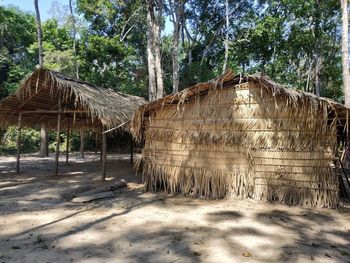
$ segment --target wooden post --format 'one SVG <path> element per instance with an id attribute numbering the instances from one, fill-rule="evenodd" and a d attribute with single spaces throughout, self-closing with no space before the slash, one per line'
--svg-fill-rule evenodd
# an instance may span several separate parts
<path id="1" fill-rule="evenodd" d="M 107 153 L 107 146 L 106 137 L 106 133 L 102 133 L 102 162 L 103 160 L 102 165 L 102 181 L 105 181 L 106 175 L 106 169 Z"/>
<path id="2" fill-rule="evenodd" d="M 104 143 L 100 142 L 100 162 L 102 162 L 103 156 L 102 158 L 103 152 L 103 144 Z M 102 141 L 102 136 L 103 130 L 102 123 L 101 125 L 100 131 L 101 133 L 101 139 Z"/>
<path id="3" fill-rule="evenodd" d="M 131 164 L 135 163 L 133 161 L 133 138 L 131 134 L 130 135 L 130 160 Z"/>
<path id="4" fill-rule="evenodd" d="M 59 154 L 60 138 L 61 120 L 61 113 L 58 113 L 57 124 L 57 132 L 56 143 L 57 141 L 56 147 L 55 164 L 55 174 L 57 177 L 58 173 L 59 159 Z M 59 92 L 58 99 L 58 109 L 60 112 L 61 108 L 61 95 Z"/>
<path id="5" fill-rule="evenodd" d="M 69 162 L 69 151 L 70 135 L 70 118 L 68 118 L 67 121 L 68 122 L 67 125 L 67 134 L 66 149 L 66 163 L 68 166 Z"/>
<path id="6" fill-rule="evenodd" d="M 83 129 L 81 129 L 80 134 L 80 158 L 83 159 L 84 159 L 84 133 Z"/>
<path id="7" fill-rule="evenodd" d="M 98 134 L 96 130 L 95 131 L 95 154 L 97 154 L 98 144 Z"/>
<path id="8" fill-rule="evenodd" d="M 49 147 L 48 138 L 47 129 L 46 131 L 45 126 L 44 123 L 41 127 L 40 134 L 40 151 L 41 157 L 43 157 L 44 158 L 49 156 L 49 152 L 48 147 Z"/>
<path id="9" fill-rule="evenodd" d="M 17 158 L 16 171 L 18 175 L 20 172 L 20 153 L 21 137 L 21 123 L 22 115 L 20 112 L 18 118 L 17 136 Z"/>

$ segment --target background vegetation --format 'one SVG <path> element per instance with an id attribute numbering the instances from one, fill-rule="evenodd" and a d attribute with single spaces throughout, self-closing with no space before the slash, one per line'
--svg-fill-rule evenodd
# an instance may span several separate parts
<path id="1" fill-rule="evenodd" d="M 228 67 L 239 73 L 249 74 L 259 72 L 268 75 L 277 82 L 309 92 L 315 92 L 317 80 L 320 86 L 320 94 L 338 101 L 343 102 L 341 63 L 341 8 L 339 0 L 270 0 L 227 1 L 229 13 L 225 12 L 225 1 L 207 0 L 182 0 L 183 7 L 180 19 L 181 23 L 179 50 L 179 90 L 200 81 L 206 81 L 222 73 L 225 54 L 225 43 L 228 43 Z M 77 54 L 80 78 L 100 86 L 148 98 L 147 45 L 147 5 L 141 0 L 122 1 L 98 0 L 75 0 L 74 5 L 75 20 L 71 15 L 68 6 L 53 2 L 52 18 L 42 22 L 44 58 L 44 67 L 75 77 L 73 49 L 73 21 L 75 21 L 77 33 Z M 15 7 L 0 6 L 0 100 L 14 92 L 23 78 L 35 68 L 38 63 L 38 46 L 36 40 L 35 18 L 34 13 L 25 12 Z M 172 54 L 173 50 L 172 5 L 173 1 L 156 1 L 162 11 L 160 19 L 161 31 L 161 58 L 165 93 L 172 93 Z M 25 151 L 37 151 L 39 147 L 38 131 L 26 130 L 23 134 L 23 146 Z M 0 151 L 10 152 L 14 150 L 14 128 L 0 132 L 1 146 Z M 94 148 L 94 134 L 87 138 L 87 149 Z M 78 135 L 73 135 L 72 140 L 72 150 L 76 150 Z M 229 22 L 228 26 L 224 25 L 228 16 Z"/>

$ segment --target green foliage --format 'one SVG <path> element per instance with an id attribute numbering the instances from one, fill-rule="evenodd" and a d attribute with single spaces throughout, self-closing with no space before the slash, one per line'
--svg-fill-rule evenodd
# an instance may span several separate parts
<path id="1" fill-rule="evenodd" d="M 0 99 L 15 91 L 19 82 L 21 81 L 23 77 L 31 71 L 35 65 L 33 58 L 28 51 L 29 46 L 35 41 L 35 26 L 34 17 L 30 14 L 13 7 L 6 7 L 0 6 Z"/>
<path id="2" fill-rule="evenodd" d="M 77 6 L 78 12 L 83 15 L 88 23 L 88 27 L 84 30 L 80 32 L 81 37 L 80 41 L 81 72 L 82 78 L 103 87 L 111 88 L 115 90 L 140 96 L 147 97 L 148 91 L 148 87 L 146 65 L 146 20 L 145 11 L 141 1 L 137 0 L 127 2 L 121 1 L 113 1 L 99 0 L 94 2 L 83 0 L 77 0 Z"/>
<path id="3" fill-rule="evenodd" d="M 314 92 L 316 74 L 315 65 L 317 50 L 321 59 L 319 76 L 321 80 L 322 95 L 343 102 L 341 62 L 340 2 L 336 0 L 325 1 L 303 0 L 257 0 L 237 1 L 229 0 L 229 28 L 225 27 L 225 9 L 223 1 L 207 0 L 186 0 L 179 52 L 180 72 L 180 89 L 211 79 L 221 74 L 224 57 L 224 43 L 227 32 L 229 36 L 229 67 L 237 73 L 253 73 L 260 72 L 283 84 L 296 87 L 305 91 Z M 147 98 L 148 90 L 147 55 L 147 37 L 146 4 L 140 0 L 123 1 L 95 0 L 76 0 L 77 55 L 80 78 L 103 87 Z M 0 6 L 0 99 L 15 91 L 23 77 L 34 69 L 38 59 L 38 46 L 36 40 L 35 19 L 33 15 L 12 7 Z M 73 36 L 72 19 L 67 7 L 59 7 L 57 2 L 54 8 L 59 14 L 54 15 L 55 19 L 50 19 L 42 23 L 44 56 L 44 66 L 71 76 L 76 77 L 73 49 Z M 161 50 L 165 93 L 172 93 L 172 55 L 173 43 L 172 34 L 161 34 Z M 36 134 L 28 132 L 23 148 L 30 150 L 37 150 Z M 10 129 L 6 134 L 0 133 L 4 145 L 13 150 L 14 134 L 16 130 Z M 169 9 L 168 2 L 164 1 L 163 31 L 169 32 Z M 92 150 L 95 146 L 94 135 L 89 131 L 86 141 L 86 148 Z M 79 134 L 73 132 L 71 146 L 72 150 L 79 150 Z M 51 150 L 55 150 L 55 135 L 50 133 Z M 65 147 L 66 139 L 63 132 L 61 136 L 63 142 L 61 149 Z M 112 137 L 108 139 L 119 141 L 119 137 Z M 124 144 L 122 139 L 118 145 Z"/>
<path id="4" fill-rule="evenodd" d="M 40 132 L 36 130 L 32 129 L 22 129 L 21 134 L 21 152 L 27 153 L 28 152 L 34 152 L 39 151 L 40 145 Z M 0 154 L 12 154 L 16 152 L 17 150 L 17 131 L 15 127 L 9 127 L 6 132 L 2 134 L 1 138 L 0 149 Z"/>

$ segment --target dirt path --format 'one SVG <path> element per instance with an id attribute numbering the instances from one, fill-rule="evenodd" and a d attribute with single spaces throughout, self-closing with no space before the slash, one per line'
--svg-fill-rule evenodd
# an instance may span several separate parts
<path id="1" fill-rule="evenodd" d="M 144 193 L 138 176 L 133 173 L 126 155 L 113 155 L 108 164 L 108 179 L 112 181 L 124 178 L 129 182 L 129 187 L 118 191 L 115 197 L 84 204 L 76 204 L 69 201 L 73 192 L 79 192 L 100 184 L 100 164 L 97 156 L 87 153 L 87 159 L 84 163 L 73 155 L 70 165 L 61 164 L 59 178 L 53 178 L 53 158 L 42 159 L 29 155 L 23 157 L 23 173 L 17 177 L 15 173 L 15 159 L 11 157 L 0 157 L 0 262 L 169 262 L 350 262 L 350 206 L 346 205 L 338 211 L 292 207 L 249 200 L 204 200 L 181 197 L 168 197 L 164 194 Z"/>

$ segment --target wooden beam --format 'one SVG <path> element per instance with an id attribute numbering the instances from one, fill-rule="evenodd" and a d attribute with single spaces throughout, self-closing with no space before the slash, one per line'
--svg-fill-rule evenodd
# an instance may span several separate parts
<path id="1" fill-rule="evenodd" d="M 33 96 L 31 95 L 22 103 L 18 106 L 18 110 L 19 109 L 22 107 L 29 101 L 38 94 L 40 90 L 46 88 L 46 83 L 45 81 L 45 85 L 41 86 L 41 88 L 37 89 L 34 95 Z M 16 112 L 14 112 L 10 114 L 6 120 L 6 121 L 10 119 Z M 39 75 L 38 78 L 40 78 L 40 73 L 37 75 Z M 30 88 L 31 90 L 31 87 Z"/>
<path id="2" fill-rule="evenodd" d="M 59 154 L 60 138 L 61 120 L 61 113 L 58 113 L 57 122 L 57 132 L 56 143 L 57 141 L 56 147 L 55 164 L 55 174 L 57 177 L 58 173 L 59 159 Z M 59 93 L 58 99 L 59 103 L 58 108 L 59 111 L 61 111 L 61 97 Z"/>
<path id="3" fill-rule="evenodd" d="M 102 152 L 103 153 L 102 156 L 102 181 L 105 181 L 106 175 L 106 169 L 107 153 L 107 146 L 106 137 L 106 133 L 102 133 L 102 143 L 103 147 Z"/>
<path id="4" fill-rule="evenodd" d="M 16 171 L 18 175 L 20 172 L 20 153 L 21 137 L 21 120 L 22 116 L 20 113 L 18 117 L 17 135 L 17 154 Z"/>
<path id="5" fill-rule="evenodd" d="M 130 135 L 130 161 L 132 165 L 134 162 L 133 158 L 133 154 L 134 148 L 133 150 L 133 145 L 134 141 L 133 143 L 133 138 L 131 134 Z"/>
<path id="6" fill-rule="evenodd" d="M 28 111 L 19 111 L 23 114 L 59 114 L 76 113 L 89 113 L 88 111 L 84 110 L 32 110 Z"/>
<path id="7" fill-rule="evenodd" d="M 58 108 L 58 102 L 57 104 L 49 109 L 50 110 L 54 110 L 57 106 Z M 39 122 L 44 118 L 47 116 L 43 116 L 37 121 Z"/>
<path id="8" fill-rule="evenodd" d="M 119 125 L 118 126 L 105 131 L 102 133 L 108 133 L 121 127 L 128 123 L 130 121 L 127 121 Z"/>
<path id="9" fill-rule="evenodd" d="M 66 144 L 66 163 L 68 166 L 69 162 L 69 151 L 70 135 L 70 118 L 68 118 L 67 121 L 67 137 L 66 141 L 67 139 Z"/>

